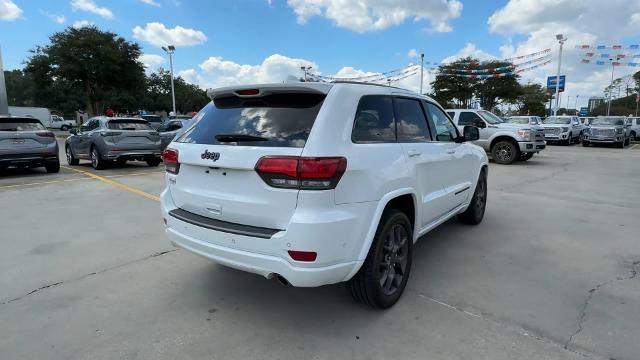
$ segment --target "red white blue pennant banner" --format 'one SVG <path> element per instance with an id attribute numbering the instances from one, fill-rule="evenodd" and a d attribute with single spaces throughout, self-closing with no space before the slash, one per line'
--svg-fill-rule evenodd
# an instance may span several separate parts
<path id="1" fill-rule="evenodd" d="M 622 54 L 606 53 L 602 53 L 586 52 L 585 55 L 586 57 L 605 58 L 617 58 L 621 59 L 628 58 L 640 58 L 640 54 Z"/>
<path id="2" fill-rule="evenodd" d="M 530 67 L 522 68 L 512 71 L 500 73 L 486 74 L 470 74 L 448 73 L 436 73 L 437 75 L 456 76 L 463 77 L 471 79 L 485 79 L 503 77 L 507 76 L 511 76 L 528 71 L 544 66 L 552 62 L 552 60 L 547 60 L 547 61 Z"/>
<path id="3" fill-rule="evenodd" d="M 598 50 L 607 49 L 640 49 L 640 44 L 636 44 L 634 45 L 577 45 L 576 48 L 579 49 L 583 49 L 587 50 L 592 49 Z"/>
<path id="4" fill-rule="evenodd" d="M 621 66 L 640 67 L 640 63 L 631 62 L 609 61 L 596 60 L 588 59 L 582 59 L 580 63 L 587 64 L 602 65 Z"/>

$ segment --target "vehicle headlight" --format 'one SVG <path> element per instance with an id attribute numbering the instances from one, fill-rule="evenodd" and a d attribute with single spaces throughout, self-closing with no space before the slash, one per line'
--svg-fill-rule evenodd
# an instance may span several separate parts
<path id="1" fill-rule="evenodd" d="M 620 134 L 624 133 L 624 129 L 620 128 L 616 128 L 616 132 L 619 134 Z"/>
<path id="2" fill-rule="evenodd" d="M 569 128 L 567 127 L 562 127 L 562 131 L 564 132 L 568 132 L 569 130 Z"/>
<path id="3" fill-rule="evenodd" d="M 533 141 L 533 134 L 531 130 L 527 129 L 521 129 L 517 131 L 518 135 L 526 141 Z"/>
<path id="4" fill-rule="evenodd" d="M 587 134 L 591 134 L 591 128 L 585 128 L 584 132 Z"/>

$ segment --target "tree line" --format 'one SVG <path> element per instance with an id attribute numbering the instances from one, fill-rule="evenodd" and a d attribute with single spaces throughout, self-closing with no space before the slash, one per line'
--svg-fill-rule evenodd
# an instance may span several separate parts
<path id="1" fill-rule="evenodd" d="M 51 35 L 49 44 L 32 49 L 23 69 L 4 71 L 9 105 L 46 107 L 64 114 L 71 114 L 80 109 L 92 115 L 101 114 L 108 106 L 118 113 L 134 113 L 142 109 L 149 111 L 168 111 L 172 109 L 170 72 L 162 68 L 147 75 L 143 64 L 138 60 L 142 52 L 139 44 L 128 41 L 114 33 L 100 30 L 93 26 L 77 29 L 71 27 Z M 176 111 L 183 113 L 200 110 L 209 100 L 205 91 L 179 77 L 174 77 L 176 104 Z"/>

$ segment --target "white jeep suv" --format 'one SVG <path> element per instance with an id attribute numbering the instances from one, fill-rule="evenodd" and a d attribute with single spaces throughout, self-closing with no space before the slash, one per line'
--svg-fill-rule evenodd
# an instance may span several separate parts
<path id="1" fill-rule="evenodd" d="M 172 142 L 165 151 L 166 188 L 161 195 L 161 207 L 168 237 L 173 244 L 227 266 L 277 279 L 283 283 L 306 288 L 345 281 L 356 300 L 380 308 L 390 307 L 398 300 L 407 282 L 411 268 L 413 244 L 418 238 L 456 214 L 463 223 L 478 224 L 484 216 L 487 188 L 487 156 L 481 148 L 465 141 L 478 139 L 478 130 L 472 127 L 465 128 L 463 137 L 441 107 L 432 99 L 404 90 L 391 87 L 349 83 L 309 83 L 299 82 L 222 88 L 208 91 L 212 101 L 198 113 L 191 128 Z"/>

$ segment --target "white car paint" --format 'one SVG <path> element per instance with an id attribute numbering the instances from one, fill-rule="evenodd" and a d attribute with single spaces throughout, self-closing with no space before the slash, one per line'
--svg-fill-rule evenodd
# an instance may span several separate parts
<path id="1" fill-rule="evenodd" d="M 173 244 L 227 266 L 254 273 L 270 278 L 279 275 L 295 286 L 308 287 L 347 281 L 358 271 L 367 255 L 383 212 L 388 202 L 401 195 L 411 195 L 415 208 L 413 241 L 443 222 L 467 209 L 482 169 L 488 165 L 486 153 L 478 146 L 468 143 L 430 141 L 407 143 L 354 143 L 351 136 L 359 100 L 366 95 L 380 95 L 405 97 L 435 104 L 435 100 L 404 90 L 382 86 L 340 83 L 284 83 L 212 89 L 209 94 L 212 98 L 246 89 L 259 89 L 261 95 L 273 92 L 312 92 L 327 94 L 303 148 L 219 145 L 206 145 L 189 142 L 189 135 L 204 119 L 170 144 L 168 148 L 178 150 L 179 174 L 166 173 L 166 187 L 161 195 L 161 212 L 166 224 L 166 233 Z M 266 184 L 254 169 L 261 157 L 272 156 L 343 157 L 347 159 L 346 170 L 335 188 L 330 190 L 306 190 L 274 188 Z M 216 231 L 177 219 L 169 211 L 182 209 L 208 219 L 279 230 L 268 239 Z M 317 251 L 317 260 L 310 262 L 295 261 L 288 254 L 288 250 Z M 220 153 L 215 162 L 203 157 L 214 152 Z"/>

